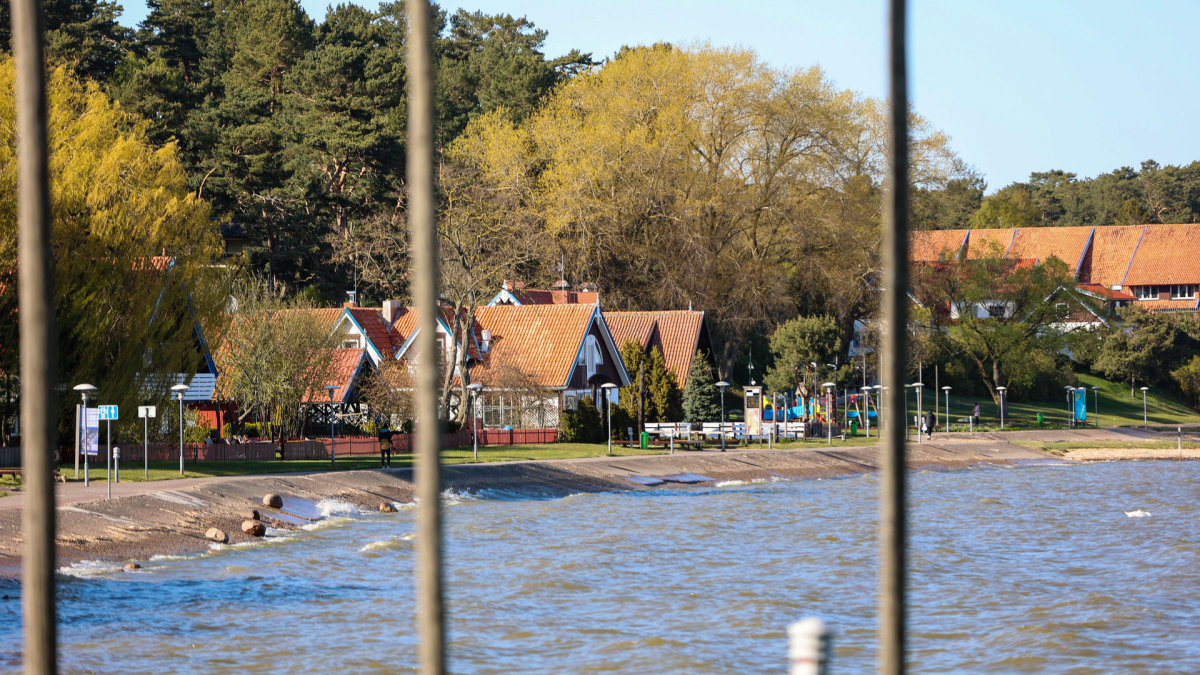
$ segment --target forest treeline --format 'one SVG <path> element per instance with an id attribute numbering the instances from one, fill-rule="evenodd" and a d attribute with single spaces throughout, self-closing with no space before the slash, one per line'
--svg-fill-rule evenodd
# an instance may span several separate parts
<path id="1" fill-rule="evenodd" d="M 673 45 L 627 48 L 600 61 L 577 50 L 555 59 L 542 53 L 546 34 L 527 18 L 434 8 L 442 282 L 447 300 L 464 309 L 486 300 L 506 277 L 546 286 L 559 278 L 599 284 L 607 309 L 695 308 L 709 312 L 723 373 L 741 369 L 776 326 L 800 314 L 829 314 L 847 339 L 856 320 L 873 316 L 876 306 L 885 134 L 881 102 L 838 87 L 818 69 L 771 68 L 749 50 Z M 376 11 L 341 3 L 317 21 L 293 0 L 150 0 L 147 18 L 134 30 L 119 25 L 120 6 L 106 0 L 52 0 L 46 3 L 48 58 L 108 97 L 126 117 L 122 125 L 180 167 L 192 214 L 151 216 L 237 235 L 246 243 L 238 258 L 243 268 L 264 277 L 277 297 L 306 297 L 314 304 L 338 303 L 351 288 L 365 304 L 406 297 L 408 273 L 404 183 L 405 107 L 405 26 L 403 4 L 384 2 Z M 1195 221 L 1200 213 L 1200 164 L 1161 167 L 1153 162 L 1088 179 L 1057 171 L 1036 174 L 986 197 L 983 178 L 949 149 L 949 138 L 913 114 L 912 211 L 917 228 L 988 227 Z M 9 49 L 7 2 L 0 4 L 0 49 Z M 79 231 L 94 239 L 112 235 L 112 229 L 90 228 L 79 211 Z M 186 254 L 146 238 L 149 254 Z M 121 249 L 131 257 L 136 228 L 130 227 Z M 76 153 L 88 138 L 63 141 Z"/>

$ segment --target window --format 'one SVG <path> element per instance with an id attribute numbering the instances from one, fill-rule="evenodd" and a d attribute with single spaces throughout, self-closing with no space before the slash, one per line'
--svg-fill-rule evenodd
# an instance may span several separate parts
<path id="1" fill-rule="evenodd" d="M 1182 300 L 1193 299 L 1195 298 L 1196 286 L 1189 284 L 1171 285 L 1171 298 L 1173 299 Z"/>
<path id="2" fill-rule="evenodd" d="M 1158 287 L 1154 285 L 1146 285 L 1134 287 L 1134 295 L 1140 300 L 1154 300 L 1158 298 Z"/>
<path id="3" fill-rule="evenodd" d="M 985 308 L 989 316 L 995 318 L 1003 318 L 1005 315 L 1005 305 L 1002 303 L 990 303 L 985 306 Z"/>
<path id="4" fill-rule="evenodd" d="M 355 349 L 359 347 L 359 342 L 358 338 L 354 337 L 355 338 L 347 338 L 342 341 L 342 348 Z"/>

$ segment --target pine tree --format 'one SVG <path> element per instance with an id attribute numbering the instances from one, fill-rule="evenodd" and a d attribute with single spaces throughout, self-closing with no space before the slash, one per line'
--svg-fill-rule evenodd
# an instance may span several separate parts
<path id="1" fill-rule="evenodd" d="M 675 376 L 666 366 L 662 352 L 657 347 L 652 349 L 646 370 L 647 420 L 661 422 L 678 421 L 682 418 L 681 395 Z"/>
<path id="2" fill-rule="evenodd" d="M 721 415 L 720 394 L 715 386 L 712 370 L 706 357 L 703 352 L 697 351 L 691 365 L 687 386 L 683 396 L 683 415 L 686 422 L 693 423 L 719 421 Z"/>

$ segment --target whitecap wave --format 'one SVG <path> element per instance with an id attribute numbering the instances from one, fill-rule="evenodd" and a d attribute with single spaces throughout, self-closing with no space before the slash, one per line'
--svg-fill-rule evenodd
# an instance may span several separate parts
<path id="1" fill-rule="evenodd" d="M 443 491 L 440 496 L 443 505 L 450 506 L 459 504 L 468 501 L 477 501 L 479 497 L 469 492 L 463 491 L 461 492 L 452 488 Z"/>
<path id="2" fill-rule="evenodd" d="M 322 499 L 316 503 L 315 507 L 321 518 L 329 518 L 333 516 L 349 516 L 361 514 L 361 509 L 350 503 L 335 499 L 328 499 Z"/>
<path id="3" fill-rule="evenodd" d="M 359 551 L 365 553 L 386 551 L 407 550 L 412 547 L 411 542 L 415 540 L 415 533 L 407 533 L 407 534 L 390 537 L 386 539 L 371 542 L 363 546 Z"/>
<path id="4" fill-rule="evenodd" d="M 768 478 L 756 478 L 749 480 L 734 480 L 720 481 L 715 483 L 715 487 L 727 487 L 760 484 L 768 482 Z M 772 481 L 779 479 L 773 477 Z"/>
<path id="5" fill-rule="evenodd" d="M 107 561 L 89 560 L 85 560 L 63 567 L 58 570 L 59 574 L 81 578 L 90 578 L 112 574 L 123 571 L 123 564 L 118 564 Z"/>

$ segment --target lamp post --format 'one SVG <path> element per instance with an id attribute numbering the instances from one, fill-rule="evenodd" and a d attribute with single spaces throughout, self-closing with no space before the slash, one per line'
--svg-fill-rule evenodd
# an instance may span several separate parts
<path id="1" fill-rule="evenodd" d="M 720 381 L 714 384 L 719 389 L 721 402 L 721 425 L 720 429 L 721 447 L 721 452 L 726 452 L 725 425 L 725 391 L 731 385 L 725 381 Z"/>
<path id="2" fill-rule="evenodd" d="M 1094 394 L 1095 402 L 1095 406 L 1094 410 L 1096 419 L 1095 424 L 1096 428 L 1100 427 L 1098 407 L 1098 400 L 1099 386 L 1092 386 L 1091 388 Z"/>
<path id="3" fill-rule="evenodd" d="M 184 428 L 183 405 L 183 394 L 189 387 L 184 384 L 178 384 L 171 387 L 171 391 L 175 392 L 179 408 L 179 473 L 184 476 L 183 430 Z"/>
<path id="4" fill-rule="evenodd" d="M 95 391 L 96 387 L 87 383 L 82 383 L 72 388 L 81 393 L 82 401 L 82 411 L 77 417 L 76 442 L 75 469 L 75 476 L 77 479 L 79 469 L 80 439 L 86 426 L 87 402 L 89 394 Z M 84 448 L 85 478 L 85 487 L 88 486 L 89 479 L 88 474 L 88 462 L 86 448 Z"/>
<path id="5" fill-rule="evenodd" d="M 612 455 L 612 440 L 611 409 L 612 401 L 611 399 L 612 391 L 616 389 L 617 385 L 611 382 L 607 382 L 600 386 L 605 392 L 605 398 L 607 409 L 607 454 Z"/>
<path id="6" fill-rule="evenodd" d="M 917 405 L 917 412 L 918 444 L 922 443 L 921 425 L 923 421 L 923 412 L 922 389 L 924 385 L 922 382 L 917 382 L 912 385 L 916 393 Z"/>
<path id="7" fill-rule="evenodd" d="M 904 394 L 904 414 L 902 420 L 903 426 L 905 433 L 905 440 L 907 443 L 909 436 L 907 421 L 907 390 Z M 911 389 L 912 385 L 906 383 L 904 386 L 905 389 Z"/>
<path id="8" fill-rule="evenodd" d="M 948 434 L 950 431 L 949 399 L 949 398 L 952 387 L 948 385 L 942 387 L 942 389 L 945 393 L 946 403 L 945 407 L 946 423 L 946 433 Z"/>
<path id="9" fill-rule="evenodd" d="M 835 418 L 834 411 L 836 409 L 837 393 L 837 386 L 835 382 L 834 384 L 833 405 L 830 406 L 830 419 L 831 421 Z M 838 366 L 836 362 L 824 364 L 831 369 L 831 380 L 837 377 L 837 372 Z"/>
<path id="10" fill-rule="evenodd" d="M 864 385 L 865 396 L 864 401 L 864 422 L 866 433 L 866 437 L 870 439 L 870 415 L 869 417 L 871 402 L 871 391 L 876 388 L 871 385 Z"/>
<path id="11" fill-rule="evenodd" d="M 996 388 L 1000 396 L 1000 429 L 1004 430 L 1005 423 L 1006 403 L 1006 386 L 997 386 Z"/>
<path id="12" fill-rule="evenodd" d="M 473 433 L 473 457 L 474 461 L 478 462 L 478 455 L 477 412 L 477 401 L 479 393 L 483 386 L 481 383 L 474 383 L 467 386 L 467 388 L 470 392 L 471 402 L 472 431 Z"/>
<path id="13" fill-rule="evenodd" d="M 1144 386 L 1140 388 L 1143 394 L 1143 406 L 1144 428 L 1148 428 L 1147 405 L 1146 398 L 1149 387 Z"/>
<path id="14" fill-rule="evenodd" d="M 331 469 L 336 468 L 336 444 L 334 424 L 334 412 L 333 408 L 334 396 L 334 392 L 338 387 L 335 385 L 327 385 L 323 388 L 328 392 L 330 404 L 329 409 L 330 428 L 331 450 Z"/>
<path id="15" fill-rule="evenodd" d="M 832 409 L 833 397 L 833 392 L 836 387 L 835 383 L 831 382 L 827 382 L 822 385 L 826 389 L 827 403 L 828 401 L 826 419 L 828 445 L 832 446 L 832 429 L 833 413 Z"/>
<path id="16" fill-rule="evenodd" d="M 1067 408 L 1068 416 L 1067 414 L 1068 427 L 1070 428 L 1074 426 L 1073 404 L 1073 397 L 1075 389 L 1073 386 L 1067 385 L 1064 387 L 1067 397 Z"/>

